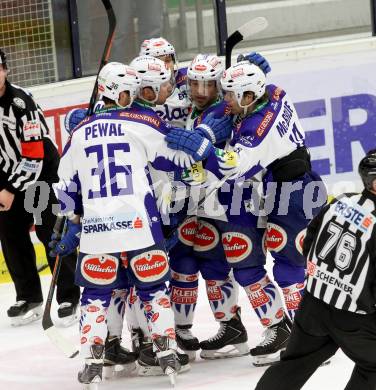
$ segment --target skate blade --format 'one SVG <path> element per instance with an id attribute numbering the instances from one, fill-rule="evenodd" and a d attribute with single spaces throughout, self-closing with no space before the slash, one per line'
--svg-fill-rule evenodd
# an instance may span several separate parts
<path id="1" fill-rule="evenodd" d="M 31 309 L 22 316 L 14 317 L 10 317 L 11 322 L 11 326 L 16 327 L 26 325 L 32 322 L 39 320 L 42 316 L 42 306 Z"/>
<path id="2" fill-rule="evenodd" d="M 79 319 L 79 315 L 77 313 L 73 314 L 73 315 L 61 318 L 59 318 L 54 322 L 56 322 L 55 326 L 61 328 L 66 328 L 78 323 Z"/>
<path id="3" fill-rule="evenodd" d="M 100 377 L 98 375 L 94 377 L 91 383 L 85 384 L 83 384 L 83 390 L 99 390 L 99 385 L 102 381 Z"/>
<path id="4" fill-rule="evenodd" d="M 280 357 L 281 353 L 286 349 L 283 349 L 278 351 L 273 354 L 254 356 L 252 356 L 253 360 L 252 364 L 257 367 L 261 367 L 268 366 L 275 364 L 280 361 Z"/>
<path id="5" fill-rule="evenodd" d="M 138 363 L 137 374 L 139 376 L 145 377 L 150 376 L 161 376 L 165 375 L 165 374 L 160 367 L 161 366 L 146 366 L 139 364 Z M 188 364 L 180 366 L 179 374 L 189 371 L 192 367 Z"/>
<path id="6" fill-rule="evenodd" d="M 187 355 L 188 355 L 189 361 L 192 362 L 196 360 L 196 351 L 194 351 L 188 350 L 190 351 L 184 350 L 182 348 L 183 353 Z"/>
<path id="7" fill-rule="evenodd" d="M 169 378 L 171 385 L 171 386 L 175 387 L 177 378 L 177 371 L 173 368 L 169 366 L 165 369 L 165 373 Z"/>
<path id="8" fill-rule="evenodd" d="M 115 379 L 129 376 L 136 371 L 136 364 L 137 363 L 133 362 L 128 364 L 123 365 L 115 364 L 117 365 L 105 366 L 103 368 L 103 374 L 105 379 L 108 380 L 113 380 Z"/>
<path id="9" fill-rule="evenodd" d="M 218 350 L 201 350 L 200 357 L 203 359 L 211 360 L 228 358 L 239 357 L 244 356 L 249 354 L 249 348 L 247 343 L 239 343 L 241 344 L 228 345 Z"/>
<path id="10" fill-rule="evenodd" d="M 86 384 L 83 386 L 83 390 L 99 390 L 99 383 L 89 383 L 91 384 Z"/>

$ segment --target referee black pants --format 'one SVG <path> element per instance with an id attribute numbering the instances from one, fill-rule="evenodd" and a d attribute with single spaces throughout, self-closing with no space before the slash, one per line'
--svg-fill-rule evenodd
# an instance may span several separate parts
<path id="1" fill-rule="evenodd" d="M 34 222 L 33 214 L 25 210 L 24 201 L 24 193 L 17 193 L 10 211 L 0 212 L 0 239 L 7 267 L 15 286 L 17 300 L 24 300 L 28 302 L 39 302 L 43 301 L 41 284 L 36 265 L 36 257 L 29 231 Z M 75 254 L 64 257 L 57 282 L 56 297 L 58 303 L 67 302 L 78 303 L 80 295 L 79 287 L 74 284 L 74 276 L 77 256 Z M 52 212 L 52 204 L 58 203 L 51 187 L 47 208 L 41 214 L 41 219 L 42 223 L 35 225 L 36 234 L 38 238 L 42 243 L 45 249 L 49 266 L 52 273 L 55 263 L 55 258 L 48 255 L 49 251 L 48 244 L 52 235 L 56 217 Z M 34 205 L 38 204 L 39 194 L 37 190 Z"/>
<path id="2" fill-rule="evenodd" d="M 345 390 L 376 390 L 376 314 L 366 315 L 358 314 L 336 309 L 315 298 L 306 292 L 296 315 L 289 342 L 280 362 L 268 368 L 256 386 L 255 390 L 296 390 L 301 389 L 311 376 L 321 364 L 334 355 L 339 347 L 356 364 Z"/>

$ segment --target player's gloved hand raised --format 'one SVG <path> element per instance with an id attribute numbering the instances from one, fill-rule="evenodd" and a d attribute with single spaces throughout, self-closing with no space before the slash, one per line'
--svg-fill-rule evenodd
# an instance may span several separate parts
<path id="1" fill-rule="evenodd" d="M 165 139 L 167 143 L 169 148 L 176 150 L 181 150 L 193 157 L 194 161 L 200 161 L 206 159 L 213 148 L 212 143 L 208 139 L 197 133 L 193 131 L 184 130 L 184 129 L 173 128 L 166 136 Z"/>
<path id="2" fill-rule="evenodd" d="M 201 135 L 206 138 L 214 144 L 227 140 L 230 136 L 232 132 L 233 123 L 232 118 L 226 115 L 220 118 L 216 118 L 210 113 L 202 122 L 202 123 L 195 128 L 195 132 Z"/>
<path id="3" fill-rule="evenodd" d="M 259 53 L 255 52 L 251 52 L 251 53 L 244 55 L 239 55 L 237 59 L 237 62 L 245 61 L 249 61 L 251 64 L 255 64 L 256 65 L 263 71 L 265 75 L 269 73 L 271 71 L 271 67 L 268 61 Z"/>
<path id="4" fill-rule="evenodd" d="M 73 130 L 87 115 L 87 109 L 83 109 L 77 108 L 69 111 L 66 115 L 64 121 L 64 125 L 66 130 L 70 135 Z"/>
<path id="5" fill-rule="evenodd" d="M 68 220 L 67 223 L 67 229 L 66 233 L 62 239 L 54 233 L 51 237 L 51 242 L 50 240 L 49 246 L 51 249 L 49 253 L 50 256 L 54 256 L 58 255 L 63 256 L 67 255 L 75 251 L 79 245 L 80 242 L 81 230 L 82 227 L 81 224 L 76 224 Z"/>

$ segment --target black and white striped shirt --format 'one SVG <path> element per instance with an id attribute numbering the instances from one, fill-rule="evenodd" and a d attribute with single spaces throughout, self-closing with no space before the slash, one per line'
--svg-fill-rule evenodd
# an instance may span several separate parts
<path id="1" fill-rule="evenodd" d="M 307 291 L 317 298 L 336 308 L 362 314 L 376 312 L 376 195 L 366 190 L 360 194 L 343 194 L 328 205 L 313 219 L 307 229 L 307 233 L 304 243 L 304 254 L 307 258 L 307 270 L 308 274 Z"/>
<path id="2" fill-rule="evenodd" d="M 10 84 L 7 80 L 5 93 L 0 99 L 0 157 L 1 187 L 13 193 L 24 190 L 38 179 L 42 170 L 45 154 L 43 139 L 50 134 L 45 119 L 41 110 L 34 101 L 31 95 L 20 87 Z"/>

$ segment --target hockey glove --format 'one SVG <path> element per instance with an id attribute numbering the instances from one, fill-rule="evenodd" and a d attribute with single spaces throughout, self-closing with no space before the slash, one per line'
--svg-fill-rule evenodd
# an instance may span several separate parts
<path id="1" fill-rule="evenodd" d="M 180 150 L 190 155 L 196 161 L 200 161 L 206 159 L 213 147 L 212 143 L 207 139 L 201 135 L 195 132 L 176 128 L 174 128 L 166 135 L 165 139 L 167 143 L 169 148 L 176 150 Z"/>
<path id="2" fill-rule="evenodd" d="M 79 245 L 80 241 L 81 231 L 81 224 L 76 224 L 68 220 L 67 223 L 67 229 L 66 233 L 62 239 L 54 233 L 51 238 L 51 242 L 48 244 L 51 249 L 49 253 L 50 256 L 64 256 L 69 254 L 75 251 Z"/>
<path id="3" fill-rule="evenodd" d="M 71 134 L 74 128 L 78 126 L 81 121 L 87 116 L 87 110 L 85 109 L 71 109 L 66 115 L 64 120 L 64 124 L 65 128 L 69 135 L 70 134 Z"/>
<path id="4" fill-rule="evenodd" d="M 230 136 L 232 132 L 233 123 L 232 118 L 228 116 L 224 116 L 220 118 L 216 118 L 212 115 L 208 115 L 203 121 L 202 123 L 195 128 L 195 132 L 201 135 L 206 138 L 214 144 L 227 140 Z"/>
<path id="5" fill-rule="evenodd" d="M 248 54 L 244 56 L 245 55 L 239 55 L 237 59 L 237 62 L 245 61 L 249 61 L 251 64 L 255 64 L 256 65 L 263 71 L 265 75 L 269 73 L 271 71 L 271 67 L 268 61 L 260 54 L 256 52 L 252 52 Z"/>

